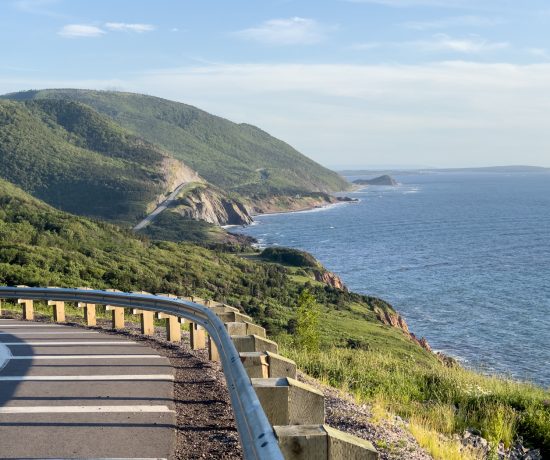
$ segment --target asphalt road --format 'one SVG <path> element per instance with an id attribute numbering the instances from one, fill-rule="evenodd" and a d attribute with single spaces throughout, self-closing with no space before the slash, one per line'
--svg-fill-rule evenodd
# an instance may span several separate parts
<path id="1" fill-rule="evenodd" d="M 155 219 L 157 215 L 164 211 L 169 205 L 171 202 L 175 200 L 178 194 L 182 189 L 188 182 L 183 182 L 151 213 L 134 227 L 133 230 L 139 230 L 145 227 L 151 223 Z"/>
<path id="2" fill-rule="evenodd" d="M 0 458 L 94 458 L 99 459 L 126 458 L 141 459 L 172 458 L 175 450 L 175 436 L 176 416 L 174 409 L 173 390 L 174 371 L 167 358 L 159 356 L 155 350 L 127 339 L 94 331 L 77 329 L 66 326 L 0 319 Z"/>

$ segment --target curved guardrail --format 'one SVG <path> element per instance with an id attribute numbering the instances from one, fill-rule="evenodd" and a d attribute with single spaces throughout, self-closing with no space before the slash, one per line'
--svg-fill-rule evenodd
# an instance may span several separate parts
<path id="1" fill-rule="evenodd" d="M 238 353 L 223 323 L 216 314 L 204 306 L 192 302 L 160 295 L 131 293 L 81 289 L 29 287 L 0 287 L 0 298 L 14 298 L 76 302 L 83 302 L 133 308 L 169 314 L 187 319 L 204 327 L 217 346 L 228 388 L 245 459 L 284 460 L 272 428 L 262 408 L 248 376 L 242 364 Z"/>

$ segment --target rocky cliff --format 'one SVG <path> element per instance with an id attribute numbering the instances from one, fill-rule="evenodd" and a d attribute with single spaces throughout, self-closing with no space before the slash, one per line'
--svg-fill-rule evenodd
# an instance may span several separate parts
<path id="1" fill-rule="evenodd" d="M 376 308 L 375 311 L 379 320 L 383 323 L 387 325 L 401 330 L 408 336 L 416 343 L 426 350 L 431 352 L 432 350 L 427 340 L 423 337 L 419 339 L 415 334 L 410 331 L 406 322 L 402 316 L 397 313 L 381 310 L 383 309 Z"/>
<path id="2" fill-rule="evenodd" d="M 172 210 L 187 218 L 203 221 L 217 225 L 246 225 L 251 223 L 252 219 L 245 205 L 239 201 L 229 197 L 221 191 L 203 184 L 185 192 L 183 196 L 177 199 Z"/>
<path id="3" fill-rule="evenodd" d="M 308 210 L 325 206 L 337 202 L 337 199 L 330 195 L 322 193 L 319 194 L 305 195 L 283 196 L 279 195 L 266 198 L 249 199 L 249 207 L 253 215 L 268 213 L 273 213 Z"/>
<path id="4" fill-rule="evenodd" d="M 347 288 L 339 276 L 329 271 L 315 271 L 314 274 L 316 281 L 324 283 L 337 289 L 347 291 Z"/>

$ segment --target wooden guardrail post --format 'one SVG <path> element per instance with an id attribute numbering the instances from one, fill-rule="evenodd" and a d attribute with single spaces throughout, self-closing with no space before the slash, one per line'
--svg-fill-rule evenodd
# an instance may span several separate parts
<path id="1" fill-rule="evenodd" d="M 219 354 L 218 349 L 214 341 L 210 335 L 208 335 L 208 344 L 209 360 L 217 362 L 221 361 Z"/>
<path id="2" fill-rule="evenodd" d="M 22 312 L 24 321 L 25 320 L 32 320 L 34 319 L 34 315 L 33 300 L 29 299 L 18 299 L 18 304 L 22 304 L 23 308 Z"/>
<path id="3" fill-rule="evenodd" d="M 189 323 L 190 339 L 190 345 L 193 350 L 202 349 L 206 348 L 206 342 L 205 331 L 202 327 L 195 323 Z"/>
<path id="4" fill-rule="evenodd" d="M 83 308 L 84 310 L 84 316 L 86 323 L 86 325 L 91 326 L 96 326 L 97 322 L 96 317 L 96 305 L 90 303 L 78 302 L 78 308 Z"/>
<path id="5" fill-rule="evenodd" d="M 65 303 L 62 301 L 55 301 L 49 300 L 48 303 L 49 306 L 53 306 L 53 313 L 54 321 L 62 323 L 66 321 L 65 314 Z"/>
<path id="6" fill-rule="evenodd" d="M 184 318 L 179 318 L 176 316 L 163 313 L 157 313 L 157 319 L 166 319 L 166 331 L 167 341 L 176 343 L 181 341 L 181 326 L 184 322 Z M 178 296 L 171 294 L 160 293 L 155 295 L 171 298 L 177 299 Z"/>
<path id="7" fill-rule="evenodd" d="M 166 329 L 167 341 L 172 342 L 181 342 L 181 326 L 180 319 L 176 316 L 163 313 L 157 313 L 157 319 L 166 319 Z"/>
<path id="8" fill-rule="evenodd" d="M 206 347 L 206 343 L 205 330 L 197 324 L 189 321 L 190 345 L 191 349 L 195 350 L 199 349 L 203 349 Z M 181 298 L 195 303 L 204 304 L 204 299 L 194 296 L 187 296 Z"/>
<path id="9" fill-rule="evenodd" d="M 251 381 L 267 417 L 272 425 L 312 425 L 324 423 L 324 397 L 323 393 L 311 386 L 291 378 L 252 378 Z"/>
<path id="10" fill-rule="evenodd" d="M 111 311 L 112 321 L 112 329 L 118 330 L 125 328 L 124 307 L 120 307 L 111 305 L 106 305 L 106 311 Z"/>
<path id="11" fill-rule="evenodd" d="M 238 352 L 266 352 L 278 353 L 278 344 L 268 339 L 264 338 L 254 335 L 235 335 L 230 337 L 231 338 Z"/>
<path id="12" fill-rule="evenodd" d="M 132 314 L 141 315 L 141 334 L 146 335 L 154 335 L 154 312 L 150 311 L 142 310 L 138 309 L 134 309 Z"/>

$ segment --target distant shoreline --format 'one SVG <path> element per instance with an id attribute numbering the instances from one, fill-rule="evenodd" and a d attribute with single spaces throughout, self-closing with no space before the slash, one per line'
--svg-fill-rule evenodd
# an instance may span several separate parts
<path id="1" fill-rule="evenodd" d="M 496 166 L 484 167 L 462 168 L 415 168 L 411 169 L 405 168 L 401 169 L 397 168 L 394 169 L 390 168 L 386 169 L 382 168 L 366 169 L 345 169 L 336 171 L 343 176 L 353 176 L 374 175 L 389 174 L 398 175 L 419 174 L 442 173 L 497 173 L 501 174 L 512 173 L 550 173 L 550 168 L 544 167 L 524 165 L 512 165 L 508 166 Z"/>
<path id="2" fill-rule="evenodd" d="M 356 203 L 356 201 L 336 201 L 338 202 L 330 203 L 325 205 L 319 206 L 306 207 L 302 209 L 283 211 L 276 211 L 264 213 L 256 213 L 250 215 L 253 217 L 268 216 L 275 215 L 288 214 L 303 213 L 316 212 L 330 209 L 330 208 L 338 206 L 352 203 Z"/>

